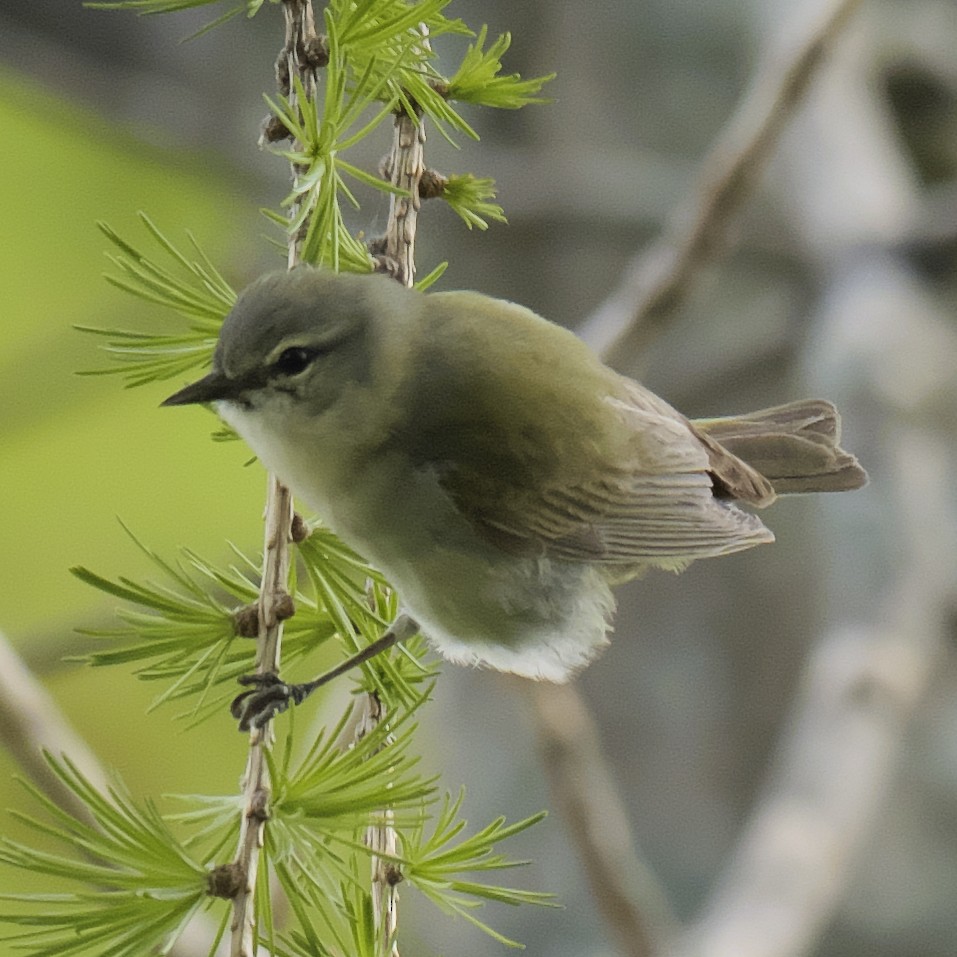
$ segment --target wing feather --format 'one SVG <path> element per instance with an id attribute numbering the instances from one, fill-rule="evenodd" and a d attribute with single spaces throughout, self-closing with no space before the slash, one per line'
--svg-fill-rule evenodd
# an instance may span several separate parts
<path id="1" fill-rule="evenodd" d="M 416 355 L 421 367 L 392 406 L 402 412 L 392 431 L 393 446 L 438 477 L 459 511 L 486 539 L 509 553 L 607 565 L 610 576 L 626 577 L 629 569 L 650 565 L 678 568 L 699 557 L 724 554 L 774 539 L 759 519 L 714 496 L 715 492 L 761 506 L 774 497 L 766 480 L 653 393 L 602 365 L 578 339 L 524 309 L 460 292 L 430 296 L 430 325 Z"/>
<path id="2" fill-rule="evenodd" d="M 669 565 L 698 558 L 725 554 L 774 540 L 772 534 L 757 517 L 714 497 L 711 479 L 706 471 L 661 476 L 631 475 L 611 497 L 606 484 L 549 489 L 508 520 L 483 519 L 499 532 L 526 546 L 523 550 L 565 560 L 588 561 L 612 565 L 658 564 Z"/>
<path id="3" fill-rule="evenodd" d="M 506 495 L 488 496 L 485 507 L 472 503 L 471 518 L 502 548 L 518 553 L 614 566 L 658 565 L 677 568 L 697 558 L 722 555 L 774 540 L 772 534 L 757 517 L 714 497 L 711 451 L 677 413 L 666 415 L 667 406 L 647 405 L 608 399 L 610 409 L 630 438 L 619 461 L 609 464 L 601 459 L 571 473 L 590 478 L 585 481 L 553 481 L 533 490 L 513 489 Z M 499 504 L 497 509 L 487 507 L 492 500 Z"/>

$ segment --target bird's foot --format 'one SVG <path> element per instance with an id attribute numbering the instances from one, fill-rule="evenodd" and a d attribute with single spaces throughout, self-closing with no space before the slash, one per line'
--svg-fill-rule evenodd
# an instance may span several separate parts
<path id="1" fill-rule="evenodd" d="M 291 705 L 300 703 L 314 689 L 311 684 L 289 684 L 281 680 L 278 675 L 272 672 L 261 674 L 240 675 L 239 683 L 250 688 L 237 696 L 230 705 L 230 712 L 239 723 L 239 730 L 244 732 L 261 728 L 275 716 L 287 710 Z"/>

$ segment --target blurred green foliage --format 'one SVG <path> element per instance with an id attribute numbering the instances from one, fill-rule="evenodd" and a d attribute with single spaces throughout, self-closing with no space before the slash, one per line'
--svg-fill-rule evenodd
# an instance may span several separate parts
<path id="1" fill-rule="evenodd" d="M 4 338 L 0 359 L 0 473 L 4 499 L 0 529 L 0 629 L 32 659 L 45 656 L 44 646 L 71 648 L 74 628 L 111 624 L 115 602 L 68 574 L 71 565 L 88 565 L 107 575 L 149 576 L 149 560 L 130 542 L 117 517 L 158 550 L 169 553 L 182 543 L 214 558 L 228 556 L 227 538 L 254 554 L 260 547 L 264 474 L 240 443 L 213 443 L 208 436 L 219 423 L 205 410 L 160 410 L 159 401 L 179 383 L 162 383 L 123 393 L 114 377 L 79 377 L 77 371 L 101 367 L 107 362 L 94 337 L 73 330 L 75 325 L 114 325 L 137 328 L 159 313 L 105 283 L 107 242 L 94 224 L 101 218 L 133 233 L 139 205 L 178 238 L 188 225 L 221 264 L 239 263 L 258 232 L 245 203 L 230 191 L 217 165 L 150 147 L 74 105 L 57 99 L 11 74 L 0 72 L 0 120 L 8 146 L 0 159 L 0 196 L 5 238 L 0 248 L 0 308 Z M 241 735 L 223 740 L 223 728 L 233 724 L 228 714 L 185 736 L 183 727 L 169 728 L 169 714 L 142 716 L 156 689 L 135 680 L 124 667 L 104 670 L 75 666 L 47 676 L 47 685 L 107 766 L 118 768 L 130 786 L 172 791 L 232 788 L 246 745 Z M 0 752 L 0 807 L 24 806 L 25 793 L 11 783 L 12 761 Z M 4 814 L 3 831 L 15 837 L 21 829 Z M 12 887 L 11 871 L 0 868 L 0 887 Z M 90 641 L 75 635 L 78 650 Z M 21 872 L 15 885 L 26 890 Z"/>
<path id="2" fill-rule="evenodd" d="M 102 609 L 102 597 L 66 574 L 69 564 L 93 565 L 107 573 L 134 573 L 145 568 L 116 521 L 117 516 L 160 550 L 176 544 L 182 528 L 190 529 L 190 545 L 209 554 L 225 553 L 225 537 L 256 546 L 264 478 L 258 467 L 241 468 L 249 454 L 237 445 L 210 443 L 208 437 L 217 421 L 201 409 L 173 414 L 157 407 L 171 383 L 119 395 L 116 381 L 79 377 L 74 373 L 103 366 L 107 361 L 92 338 L 75 331 L 74 326 L 113 323 L 135 327 L 152 310 L 104 283 L 106 241 L 94 226 L 101 217 L 132 228 L 138 203 L 175 234 L 187 225 L 205 238 L 220 262 L 234 260 L 242 204 L 200 162 L 150 149 L 99 120 L 7 76 L 0 75 L 0 119 L 9 142 L 23 145 L 3 152 L 0 199 L 7 239 L 0 252 L 4 330 L 0 392 L 4 440 L 0 449 L 4 504 L 0 625 L 12 639 L 77 625 Z"/>

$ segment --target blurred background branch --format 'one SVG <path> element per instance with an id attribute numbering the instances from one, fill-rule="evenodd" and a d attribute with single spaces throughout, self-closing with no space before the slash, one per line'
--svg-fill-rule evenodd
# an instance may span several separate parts
<path id="1" fill-rule="evenodd" d="M 10 752 L 18 767 L 46 793 L 72 814 L 86 818 L 87 807 L 77 800 L 73 792 L 65 788 L 43 757 L 44 752 L 57 756 L 67 754 L 88 780 L 104 793 L 108 788 L 109 780 L 87 743 L 77 734 L 46 689 L 40 684 L 4 635 L 0 634 L 0 741 Z M 110 721 L 108 714 L 103 714 L 103 720 Z"/>
<path id="2" fill-rule="evenodd" d="M 833 45 L 860 4 L 860 0 L 831 0 L 809 17 L 806 4 L 785 12 L 740 103 L 705 156 L 694 186 L 669 216 L 661 237 L 638 254 L 609 298 L 579 326 L 580 335 L 613 365 L 625 355 L 632 354 L 678 309 L 694 276 L 718 250 L 735 214 L 749 198 L 783 130 L 802 100 Z"/>
<path id="3" fill-rule="evenodd" d="M 557 808 L 574 843 L 593 896 L 619 952 L 630 957 L 649 957 L 662 952 L 664 941 L 678 929 L 664 890 L 637 850 L 614 774 L 605 759 L 599 733 L 585 700 L 572 685 L 555 686 L 537 683 L 514 690 L 529 699 L 543 764 Z"/>

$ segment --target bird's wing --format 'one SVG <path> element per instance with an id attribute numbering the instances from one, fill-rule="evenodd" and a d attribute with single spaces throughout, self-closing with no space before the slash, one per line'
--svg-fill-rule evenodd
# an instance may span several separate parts
<path id="1" fill-rule="evenodd" d="M 773 540 L 773 535 L 757 517 L 715 497 L 715 459 L 730 480 L 749 489 L 752 481 L 757 485 L 747 496 L 753 502 L 770 490 L 762 478 L 715 443 L 704 442 L 686 420 L 650 392 L 629 381 L 622 397 L 607 397 L 608 413 L 629 438 L 616 458 L 589 452 L 587 443 L 578 443 L 583 459 L 577 468 L 557 470 L 554 477 L 540 485 L 509 488 L 508 468 L 490 472 L 475 467 L 450 471 L 441 480 L 458 504 L 484 536 L 503 549 L 514 553 L 621 566 L 653 565 L 679 569 L 694 559 L 728 553 Z"/>
<path id="2" fill-rule="evenodd" d="M 508 552 L 621 566 L 656 565 L 677 569 L 695 558 L 726 553 L 773 539 L 760 520 L 715 497 L 715 492 L 762 506 L 774 495 L 767 482 L 650 391 L 604 367 L 579 339 L 522 308 L 469 293 L 447 293 L 430 296 L 413 375 L 407 375 L 392 405 L 398 415 L 388 440 L 417 466 L 435 473 L 459 510 L 484 537 Z"/>

